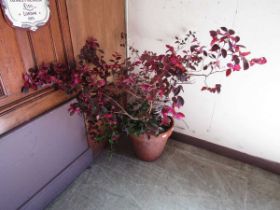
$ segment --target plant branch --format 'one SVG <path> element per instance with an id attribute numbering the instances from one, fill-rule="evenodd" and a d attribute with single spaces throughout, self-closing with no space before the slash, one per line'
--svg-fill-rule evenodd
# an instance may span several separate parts
<path id="1" fill-rule="evenodd" d="M 149 110 L 148 112 L 150 115 L 153 107 L 153 102 L 151 100 Z"/>
<path id="2" fill-rule="evenodd" d="M 129 94 L 134 96 L 134 97 L 138 99 L 142 99 L 142 97 L 136 94 L 132 91 L 128 89 L 123 89 L 123 91 Z"/>
<path id="3" fill-rule="evenodd" d="M 224 72 L 227 70 L 223 70 L 219 71 L 212 71 L 207 74 L 197 74 L 193 73 L 187 74 L 192 77 L 192 76 L 197 77 L 209 77 L 211 75 L 218 73 Z"/>
<path id="4" fill-rule="evenodd" d="M 109 96 L 105 94 L 103 95 L 110 100 L 117 106 L 120 108 L 124 115 L 127 115 L 130 119 L 138 121 L 136 120 L 141 120 L 138 118 L 134 117 L 127 112 L 123 107 L 123 106 L 116 101 L 116 100 Z"/>

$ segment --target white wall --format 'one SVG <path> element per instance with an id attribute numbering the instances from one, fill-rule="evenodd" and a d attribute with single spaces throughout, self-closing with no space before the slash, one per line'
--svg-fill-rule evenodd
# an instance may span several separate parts
<path id="1" fill-rule="evenodd" d="M 270 160 L 280 162 L 280 80 L 280 66 L 279 62 L 280 46 L 280 29 L 279 25 L 280 15 L 280 0 L 274 0 L 148 0 L 128 0 L 128 44 L 141 49 L 147 49 L 157 51 L 163 51 L 165 43 L 172 43 L 175 35 L 182 35 L 189 30 L 196 31 L 199 38 L 203 44 L 208 44 L 210 40 L 208 31 L 223 26 L 235 29 L 241 37 L 241 42 L 257 57 L 265 56 L 268 60 L 267 65 L 255 67 L 248 71 L 235 74 L 228 78 L 222 76 L 215 79 L 217 83 L 222 82 L 222 94 L 216 95 L 199 91 L 202 84 L 198 79 L 195 85 L 185 86 L 184 96 L 186 103 L 183 110 L 186 116 L 185 123 L 177 122 L 177 131 L 256 156 Z"/>

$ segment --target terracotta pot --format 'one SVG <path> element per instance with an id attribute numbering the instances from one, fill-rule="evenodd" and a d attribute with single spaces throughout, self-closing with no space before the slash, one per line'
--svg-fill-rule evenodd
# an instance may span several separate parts
<path id="1" fill-rule="evenodd" d="M 174 122 L 172 118 L 172 124 L 171 126 L 166 132 L 162 133 L 158 136 L 154 136 L 150 135 L 150 139 L 147 134 L 145 134 L 138 136 L 134 136 L 130 135 L 129 138 L 131 139 L 133 146 L 135 152 L 139 159 L 146 161 L 153 161 L 159 158 L 162 153 L 164 149 L 168 139 L 171 135 L 174 129 Z"/>

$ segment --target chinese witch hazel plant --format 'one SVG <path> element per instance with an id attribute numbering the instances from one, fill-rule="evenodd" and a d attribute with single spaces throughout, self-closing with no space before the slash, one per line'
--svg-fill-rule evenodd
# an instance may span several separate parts
<path id="1" fill-rule="evenodd" d="M 157 53 L 150 51 L 140 52 L 133 47 L 129 47 L 132 57 L 124 58 L 118 53 L 113 53 L 111 60 L 105 60 L 103 51 L 97 41 L 92 38 L 87 40 L 85 45 L 81 50 L 78 63 L 70 65 L 62 64 L 44 64 L 37 68 L 30 69 L 24 76 L 24 85 L 22 90 L 35 89 L 45 86 L 52 86 L 69 94 L 76 94 L 77 101 L 70 106 L 70 113 L 83 113 L 88 121 L 93 140 L 100 141 L 108 141 L 113 145 L 122 133 L 137 136 L 144 134 L 151 136 L 157 136 L 169 129 L 173 122 L 172 118 L 180 119 L 184 118 L 184 114 L 178 111 L 184 104 L 184 100 L 181 94 L 184 88 L 184 84 L 191 84 L 196 77 L 204 78 L 204 83 L 201 90 L 219 94 L 221 90 L 221 84 L 208 85 L 208 78 L 216 74 L 223 74 L 228 77 L 237 72 L 248 69 L 257 64 L 265 64 L 267 60 L 263 57 L 259 58 L 249 58 L 250 53 L 240 42 L 240 37 L 236 35 L 235 31 L 222 27 L 217 30 L 209 31 L 212 40 L 209 46 L 201 45 L 194 32 L 190 32 L 183 38 L 175 37 L 175 45 L 166 45 L 166 53 Z M 126 43 L 124 34 L 122 35 L 125 44 Z M 120 46 L 127 47 L 124 43 Z"/>

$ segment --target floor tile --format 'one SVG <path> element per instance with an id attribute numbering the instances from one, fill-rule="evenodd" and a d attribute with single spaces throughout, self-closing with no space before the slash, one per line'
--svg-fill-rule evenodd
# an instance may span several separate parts
<path id="1" fill-rule="evenodd" d="M 135 210 L 219 210 L 280 210 L 280 176 L 276 175 L 255 167 L 217 155 L 212 153 L 174 140 L 169 140 L 164 152 L 160 158 L 153 162 L 146 162 L 138 160 L 135 156 L 129 141 L 123 142 L 121 146 L 113 153 L 109 152 L 105 152 L 93 163 L 91 168 L 87 170 L 63 193 L 52 203 L 48 206 L 47 210 L 73 209 L 86 210 Z"/>

